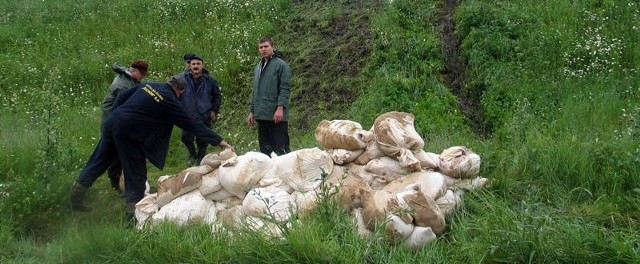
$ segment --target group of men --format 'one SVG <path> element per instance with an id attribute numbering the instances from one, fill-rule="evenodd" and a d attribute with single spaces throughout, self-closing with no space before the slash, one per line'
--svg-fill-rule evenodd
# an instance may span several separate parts
<path id="1" fill-rule="evenodd" d="M 224 149 L 234 147 L 212 130 L 212 125 L 218 118 L 222 96 L 217 82 L 204 67 L 204 60 L 196 54 L 189 53 L 184 56 L 186 68 L 183 73 L 173 76 L 166 82 L 139 82 L 147 75 L 148 65 L 144 60 L 135 60 L 128 69 L 115 65 L 113 70 L 118 74 L 112 83 L 103 103 L 104 112 L 101 124 L 102 135 L 92 155 L 72 186 L 70 197 L 71 210 L 90 211 L 84 202 L 85 195 L 94 182 L 106 171 L 111 181 L 111 185 L 125 200 L 125 213 L 128 219 L 134 219 L 135 204 L 143 198 L 147 180 L 147 160 L 159 169 L 163 169 L 167 154 L 172 129 L 174 125 L 182 129 L 181 140 L 189 151 L 188 165 L 197 165 L 206 154 L 208 145 L 219 146 Z M 288 117 L 291 71 L 289 66 L 277 51 L 271 36 L 262 36 L 259 41 L 258 46 L 261 58 L 254 69 L 254 75 L 252 96 L 246 121 L 250 125 L 258 124 L 258 138 L 260 151 L 268 155 L 272 152 L 281 155 L 289 152 Z M 124 180 L 124 190 L 120 189 L 119 180 L 122 172 Z"/>

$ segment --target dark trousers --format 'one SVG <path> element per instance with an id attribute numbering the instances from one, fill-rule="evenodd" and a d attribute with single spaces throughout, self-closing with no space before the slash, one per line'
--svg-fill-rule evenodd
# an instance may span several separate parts
<path id="1" fill-rule="evenodd" d="M 125 180 L 125 195 L 127 203 L 136 203 L 144 197 L 144 193 L 146 186 L 147 175 L 146 158 L 140 145 L 113 137 L 109 130 L 103 130 L 103 134 L 90 158 L 78 177 L 77 182 L 86 187 L 91 187 L 98 177 L 102 175 L 119 157 L 123 168 Z"/>
<path id="2" fill-rule="evenodd" d="M 278 155 L 282 155 L 290 152 L 289 141 L 288 126 L 288 122 L 284 121 L 277 124 L 270 120 L 256 120 L 258 124 L 258 137 L 260 152 L 269 155 L 274 152 Z"/>
<path id="3" fill-rule="evenodd" d="M 198 164 L 207 153 L 207 148 L 209 144 L 207 142 L 191 133 L 182 129 L 181 140 L 186 147 L 189 153 L 189 157 L 194 159 Z M 211 121 L 205 121 L 204 124 L 211 128 Z M 195 140 L 195 146 L 193 145 Z"/>
<path id="4" fill-rule="evenodd" d="M 110 180 L 111 186 L 114 189 L 120 189 L 119 183 L 122 170 L 122 165 L 120 161 L 119 157 L 108 167 L 107 172 L 107 174 Z"/>

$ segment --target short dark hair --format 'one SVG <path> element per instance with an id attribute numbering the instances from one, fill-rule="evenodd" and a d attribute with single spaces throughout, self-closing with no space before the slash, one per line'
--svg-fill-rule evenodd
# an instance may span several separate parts
<path id="1" fill-rule="evenodd" d="M 270 36 L 266 35 L 265 35 L 261 37 L 258 44 L 262 43 L 267 42 L 272 46 L 274 46 L 274 42 L 272 38 Z"/>

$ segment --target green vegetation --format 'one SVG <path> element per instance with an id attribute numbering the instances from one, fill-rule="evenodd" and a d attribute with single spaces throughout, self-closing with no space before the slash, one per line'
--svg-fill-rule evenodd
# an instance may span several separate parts
<path id="1" fill-rule="evenodd" d="M 640 263 L 640 140 L 640 83 L 637 70 L 640 65 L 640 7 L 637 2 L 615 0 L 551 1 L 465 0 L 458 5 L 454 16 L 461 65 L 465 70 L 463 92 L 453 93 L 443 77 L 448 58 L 442 51 L 442 13 L 448 1 L 395 0 L 391 1 L 306 1 L 208 0 L 18 1 L 0 0 L 0 150 L 0 263 L 218 263 L 222 262 L 319 263 L 443 263 L 514 262 Z M 316 147 L 313 131 L 321 119 L 351 119 L 369 128 L 378 115 L 391 110 L 415 113 L 417 130 L 425 140 L 425 150 L 437 153 L 450 146 L 467 145 L 483 158 L 482 175 L 490 179 L 488 188 L 464 195 L 464 206 L 448 219 L 448 232 L 416 253 L 387 245 L 379 239 L 360 239 L 351 220 L 328 199 L 300 225 L 295 224 L 285 232 L 285 240 L 273 240 L 249 231 L 229 237 L 197 223 L 182 229 L 168 224 L 154 230 L 136 231 L 123 222 L 123 201 L 109 190 L 106 178 L 93 185 L 87 201 L 95 210 L 89 214 L 71 213 L 66 206 L 68 189 L 92 151 L 99 135 L 100 103 L 113 76 L 112 63 L 126 64 L 137 57 L 149 60 L 151 68 L 147 80 L 162 81 L 182 70 L 182 55 L 188 51 L 203 54 L 206 66 L 223 86 L 223 109 L 216 129 L 241 153 L 258 149 L 256 131 L 245 124 L 247 100 L 250 94 L 251 68 L 258 58 L 255 41 L 263 34 L 271 34 L 294 70 L 291 131 L 293 149 Z M 174 132 L 165 171 L 150 168 L 149 181 L 184 169 L 186 154 Z M 481 113 L 480 125 L 487 132 L 478 134 L 465 112 Z M 475 100 L 475 109 L 462 109 L 460 100 Z"/>

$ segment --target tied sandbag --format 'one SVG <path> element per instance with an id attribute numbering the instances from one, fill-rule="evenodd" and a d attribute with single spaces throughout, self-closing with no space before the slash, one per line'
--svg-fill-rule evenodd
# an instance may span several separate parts
<path id="1" fill-rule="evenodd" d="M 197 191 L 193 191 L 176 198 L 164 206 L 160 208 L 160 210 L 152 216 L 152 222 L 155 224 L 167 220 L 181 226 L 192 220 L 201 220 L 207 223 L 214 223 L 216 218 L 210 219 L 210 218 L 215 216 L 215 214 L 210 214 L 209 211 L 213 205 L 213 201 L 208 201 Z"/>
<path id="2" fill-rule="evenodd" d="M 263 217 L 280 222 L 288 220 L 291 212 L 291 195 L 285 191 L 280 189 L 271 187 L 272 188 L 256 188 L 249 191 L 242 202 L 242 207 L 245 214 L 256 217 Z"/>
<path id="3" fill-rule="evenodd" d="M 215 202 L 219 202 L 224 200 L 230 197 L 236 197 L 236 196 L 225 189 L 223 188 L 208 194 L 204 196 L 206 199 L 211 200 Z"/>
<path id="4" fill-rule="evenodd" d="M 422 193 L 417 185 L 416 185 L 401 193 L 397 196 L 400 204 L 405 204 L 412 210 L 409 210 L 414 222 L 416 226 L 431 227 L 433 231 L 437 236 L 444 232 L 446 225 L 444 215 L 436 203 L 434 199 Z"/>
<path id="5" fill-rule="evenodd" d="M 223 188 L 219 181 L 218 174 L 219 174 L 218 170 L 215 170 L 205 175 L 203 175 L 201 184 L 199 188 L 200 193 L 204 196 L 206 197 L 206 195 L 216 192 Z"/>
<path id="6" fill-rule="evenodd" d="M 408 168 L 402 167 L 398 160 L 385 156 L 383 157 L 377 158 L 370 161 L 364 168 L 367 171 L 387 179 L 388 181 L 392 181 L 399 178 L 408 175 L 413 171 Z"/>
<path id="7" fill-rule="evenodd" d="M 464 146 L 455 146 L 444 150 L 440 155 L 440 171 L 449 176 L 456 178 L 472 178 L 478 175 L 480 170 L 481 161 L 480 156 Z"/>
<path id="8" fill-rule="evenodd" d="M 393 193 L 399 193 L 405 190 L 412 185 L 417 185 L 422 193 L 434 200 L 446 193 L 447 187 L 445 180 L 445 176 L 436 172 L 425 171 L 421 172 L 415 172 L 392 181 L 381 189 Z"/>
<path id="9" fill-rule="evenodd" d="M 256 152 L 247 152 L 246 154 L 232 158 L 222 163 L 218 170 L 219 170 L 219 180 L 223 188 L 239 198 L 243 198 L 246 194 L 247 190 L 254 188 L 268 170 L 272 169 L 273 163 L 270 157 L 262 153 Z"/>
<path id="10" fill-rule="evenodd" d="M 137 229 L 143 229 L 148 220 L 150 220 L 153 215 L 158 212 L 157 197 L 157 192 L 146 196 L 135 205 L 135 213 L 134 213 L 137 223 L 136 225 Z"/>
<path id="11" fill-rule="evenodd" d="M 264 177 L 269 179 L 280 178 L 295 191 L 310 191 L 319 187 L 322 179 L 322 173 L 332 174 L 334 164 L 329 154 L 316 147 L 311 149 L 303 149 L 288 153 L 284 155 L 272 158 L 273 166 Z"/>
<path id="12" fill-rule="evenodd" d="M 210 153 L 203 157 L 203 158 L 200 163 L 200 165 L 207 165 L 214 169 L 216 169 L 225 161 L 229 159 L 237 156 L 235 152 L 232 149 L 228 148 L 218 153 Z"/>
<path id="13" fill-rule="evenodd" d="M 449 189 L 446 193 L 435 201 L 437 205 L 440 209 L 443 215 L 446 216 L 450 215 L 459 205 L 462 199 L 462 191 L 457 191 L 455 192 Z"/>
<path id="14" fill-rule="evenodd" d="M 316 140 L 324 149 L 343 149 L 352 150 L 363 149 L 367 146 L 368 142 L 372 140 L 373 136 L 371 132 L 364 130 L 360 124 L 356 122 L 348 120 L 334 120 L 330 121 L 326 120 L 322 120 L 316 128 L 315 133 Z"/>
<path id="15" fill-rule="evenodd" d="M 414 153 L 415 156 L 418 160 L 422 169 L 433 170 L 437 169 L 439 167 L 440 161 L 440 155 L 422 150 L 421 150 L 419 151 Z"/>
<path id="16" fill-rule="evenodd" d="M 429 242 L 434 240 L 438 237 L 436 235 L 430 227 L 415 226 L 415 227 L 412 233 L 402 244 L 403 247 L 413 250 L 417 250 Z"/>
<path id="17" fill-rule="evenodd" d="M 419 170 L 419 162 L 413 153 L 422 150 L 424 146 L 424 141 L 416 131 L 414 125 L 415 116 L 413 114 L 401 112 L 388 112 L 377 117 L 374 123 L 374 131 L 375 139 L 381 151 L 387 155 L 398 159 L 403 167 L 412 167 L 414 172 Z"/>
<path id="18" fill-rule="evenodd" d="M 294 208 L 298 213 L 299 215 L 304 216 L 315 208 L 318 202 L 318 195 L 321 190 L 311 190 L 313 191 L 302 192 L 298 191 L 294 191 L 291 195 L 291 199 L 296 208 Z"/>
<path id="19" fill-rule="evenodd" d="M 356 223 L 358 229 L 358 233 L 360 236 L 365 238 L 371 236 L 372 232 L 366 228 L 366 226 L 364 222 L 362 211 L 364 209 L 360 208 L 356 208 L 353 212 L 354 220 Z"/>
<path id="20" fill-rule="evenodd" d="M 360 188 L 371 189 L 364 179 L 352 173 L 341 166 L 334 166 L 334 172 L 326 180 L 329 194 L 332 195 L 337 193 L 340 205 L 349 213 L 352 209 L 362 207 L 358 193 Z"/>
<path id="21" fill-rule="evenodd" d="M 188 172 L 197 173 L 203 175 L 207 174 L 213 171 L 214 170 L 211 166 L 207 165 L 202 165 L 198 166 L 193 166 L 186 169 L 183 171 Z"/>
<path id="22" fill-rule="evenodd" d="M 376 158 L 382 157 L 386 154 L 382 152 L 379 147 L 376 141 L 372 139 L 369 143 L 362 154 L 357 157 L 353 162 L 354 163 L 360 165 L 365 165 L 370 161 Z"/>
<path id="23" fill-rule="evenodd" d="M 199 188 L 202 182 L 202 174 L 190 172 L 185 170 L 177 175 L 163 176 L 158 179 L 158 195 L 157 202 L 159 207 L 162 207 L 176 198 L 195 189 Z"/>
<path id="24" fill-rule="evenodd" d="M 328 149 L 327 151 L 331 157 L 334 163 L 340 165 L 347 164 L 352 162 L 361 155 L 364 151 L 364 149 L 353 150 L 339 149 Z"/>
<path id="25" fill-rule="evenodd" d="M 384 222 L 387 218 L 387 214 L 390 212 L 397 212 L 397 216 L 401 218 L 406 222 L 411 221 L 411 216 L 399 209 L 402 209 L 395 194 L 382 190 L 380 191 L 360 188 L 358 193 L 362 208 L 363 218 L 366 228 L 371 231 L 375 231 L 376 225 Z"/>
<path id="26" fill-rule="evenodd" d="M 396 245 L 404 241 L 412 235 L 414 229 L 414 225 L 411 222 L 407 223 L 398 216 L 390 213 L 387 217 L 387 220 L 384 227 L 385 229 L 385 239 L 391 244 Z"/>

